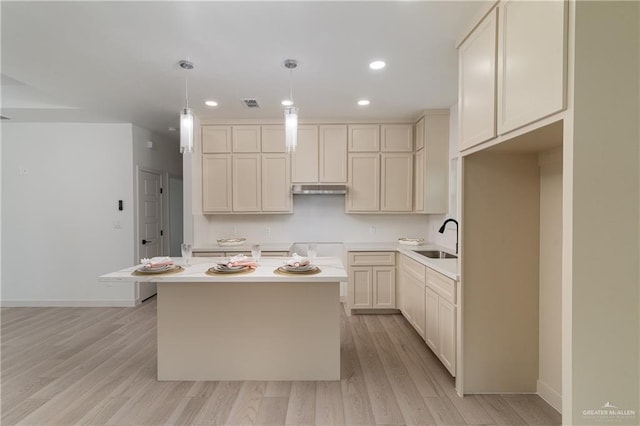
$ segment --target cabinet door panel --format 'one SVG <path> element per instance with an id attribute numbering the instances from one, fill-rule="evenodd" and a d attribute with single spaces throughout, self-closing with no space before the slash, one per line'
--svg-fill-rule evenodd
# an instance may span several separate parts
<path id="1" fill-rule="evenodd" d="M 325 183 L 345 183 L 347 180 L 347 125 L 324 125 L 319 127 L 319 135 L 320 139 L 319 148 L 319 181 Z"/>
<path id="2" fill-rule="evenodd" d="M 437 355 L 451 374 L 455 376 L 456 372 L 456 307 L 440 298 L 438 306 L 438 318 L 439 338 Z"/>
<path id="3" fill-rule="evenodd" d="M 349 297 L 349 304 L 350 308 L 361 308 L 372 307 L 372 302 L 371 295 L 372 297 L 373 272 L 371 267 L 355 267 L 350 268 L 349 279 L 349 289 L 348 293 Z"/>
<path id="4" fill-rule="evenodd" d="M 396 308 L 395 289 L 396 285 L 395 278 L 395 268 L 391 267 L 373 267 L 373 282 L 372 307 L 377 308 Z"/>
<path id="5" fill-rule="evenodd" d="M 233 126 L 233 152 L 246 153 L 256 153 L 261 151 L 261 133 L 260 126 L 256 125 L 252 125 L 250 126 Z"/>
<path id="6" fill-rule="evenodd" d="M 202 126 L 202 153 L 231 153 L 231 126 L 210 125 Z"/>
<path id="7" fill-rule="evenodd" d="M 439 329 L 438 322 L 439 314 L 438 310 L 439 304 L 439 298 L 437 293 L 436 293 L 428 287 L 426 287 L 425 296 L 425 341 L 437 356 L 438 355 L 439 341 Z"/>
<path id="8" fill-rule="evenodd" d="M 411 276 L 410 281 L 412 285 L 412 324 L 420 336 L 424 339 L 425 337 L 425 287 L 424 283 L 412 277 Z"/>
<path id="9" fill-rule="evenodd" d="M 460 138 L 459 143 L 461 151 L 496 136 L 495 122 L 496 55 L 497 10 L 494 10 L 486 17 L 460 47 L 459 52 L 459 102 Z"/>
<path id="10" fill-rule="evenodd" d="M 376 124 L 371 124 L 367 125 L 348 125 L 348 152 L 378 152 L 380 149 L 380 126 Z"/>
<path id="11" fill-rule="evenodd" d="M 297 183 L 314 183 L 318 182 L 318 127 L 316 126 L 299 126 L 298 131 L 298 136 L 297 147 L 292 153 L 292 182 Z"/>
<path id="12" fill-rule="evenodd" d="M 238 154 L 233 156 L 233 210 L 237 212 L 256 212 L 261 210 L 261 158 L 260 154 Z"/>
<path id="13" fill-rule="evenodd" d="M 413 152 L 413 126 L 410 124 L 388 124 L 386 125 L 381 125 L 381 152 Z"/>
<path id="14" fill-rule="evenodd" d="M 203 207 L 203 212 L 231 212 L 232 208 L 232 192 L 231 188 L 232 176 L 232 164 L 230 155 L 203 154 L 202 159 L 202 185 Z"/>
<path id="15" fill-rule="evenodd" d="M 291 211 L 292 201 L 290 175 L 290 162 L 288 154 L 262 154 L 262 212 L 287 212 Z"/>
<path id="16" fill-rule="evenodd" d="M 502 134 L 535 121 L 565 108 L 566 56 L 566 28 L 565 24 L 568 2 L 558 1 L 510 1 L 501 2 L 499 13 L 498 92 L 498 134 Z"/>
<path id="17" fill-rule="evenodd" d="M 405 154 L 400 153 L 396 154 L 388 154 L 386 153 L 381 155 L 381 183 L 380 210 L 397 212 L 402 211 L 412 211 L 413 207 L 413 154 L 409 153 Z"/>
<path id="18" fill-rule="evenodd" d="M 349 168 L 348 172 L 349 178 L 347 197 L 347 211 L 358 212 L 365 212 L 378 211 L 380 206 L 380 157 L 376 152 L 371 154 L 349 154 Z"/>
<path id="19" fill-rule="evenodd" d="M 285 134 L 285 130 L 284 125 L 263 125 L 261 128 L 261 132 L 262 152 L 269 153 L 286 153 Z"/>

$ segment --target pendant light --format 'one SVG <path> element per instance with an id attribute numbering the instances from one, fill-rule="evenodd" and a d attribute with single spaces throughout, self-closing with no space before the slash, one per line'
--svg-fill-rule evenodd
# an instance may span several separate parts
<path id="1" fill-rule="evenodd" d="M 290 72 L 290 96 L 286 105 L 287 105 L 284 111 L 285 123 L 285 141 L 288 152 L 295 150 L 297 143 L 298 108 L 294 106 L 292 84 L 292 75 L 293 71 L 297 66 L 297 61 L 292 59 L 286 59 L 284 65 Z"/>
<path id="2" fill-rule="evenodd" d="M 191 153 L 193 149 L 193 136 L 194 120 L 192 111 L 189 107 L 188 102 L 188 80 L 185 75 L 185 107 L 180 114 L 180 151 L 183 155 L 186 152 Z M 193 69 L 194 67 L 193 62 L 186 60 L 179 61 L 179 66 L 186 71 Z"/>

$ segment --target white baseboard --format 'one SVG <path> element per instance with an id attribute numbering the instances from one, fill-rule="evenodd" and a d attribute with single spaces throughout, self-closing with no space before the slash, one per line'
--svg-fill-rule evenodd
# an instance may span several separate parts
<path id="1" fill-rule="evenodd" d="M 135 300 L 0 300 L 0 307 L 132 307 L 136 306 Z"/>
<path id="2" fill-rule="evenodd" d="M 537 384 L 537 391 L 538 395 L 553 407 L 558 412 L 562 413 L 562 396 L 556 391 L 548 385 L 538 379 Z"/>

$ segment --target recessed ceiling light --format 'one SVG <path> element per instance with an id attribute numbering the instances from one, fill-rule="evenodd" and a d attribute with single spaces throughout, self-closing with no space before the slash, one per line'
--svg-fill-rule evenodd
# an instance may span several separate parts
<path id="1" fill-rule="evenodd" d="M 384 61 L 380 60 L 378 60 L 371 62 L 369 65 L 370 69 L 374 70 L 378 70 L 383 68 L 387 65 L 386 64 Z"/>
<path id="2" fill-rule="evenodd" d="M 218 104 L 217 102 L 212 100 L 207 100 L 209 101 L 205 101 L 205 105 L 210 107 L 214 107 L 218 106 Z"/>
<path id="3" fill-rule="evenodd" d="M 357 103 L 360 106 L 366 106 L 370 104 L 370 101 L 366 99 L 360 99 L 362 100 L 358 100 Z"/>
<path id="4" fill-rule="evenodd" d="M 293 105 L 293 101 L 289 100 L 283 100 L 282 102 L 281 100 L 281 105 L 286 106 L 291 106 Z"/>

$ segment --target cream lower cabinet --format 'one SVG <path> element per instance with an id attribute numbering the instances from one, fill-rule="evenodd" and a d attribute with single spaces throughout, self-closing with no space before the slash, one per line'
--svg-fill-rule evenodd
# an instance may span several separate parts
<path id="1" fill-rule="evenodd" d="M 403 315 L 452 375 L 456 375 L 456 316 L 457 312 L 456 299 L 456 281 L 449 278 L 404 255 L 400 255 L 398 273 L 399 277 L 398 294 L 398 307 Z"/>
<path id="2" fill-rule="evenodd" d="M 452 375 L 456 376 L 456 298 L 455 294 L 456 285 L 455 281 L 427 267 L 427 280 L 425 296 L 425 341 Z"/>
<path id="3" fill-rule="evenodd" d="M 347 305 L 349 309 L 396 309 L 396 283 L 395 252 L 350 252 L 349 256 Z"/>
<path id="4" fill-rule="evenodd" d="M 423 339 L 425 339 L 425 266 L 411 259 L 406 256 L 402 255 L 400 261 L 400 286 L 399 290 L 401 302 L 400 303 L 400 309 L 405 317 Z"/>

